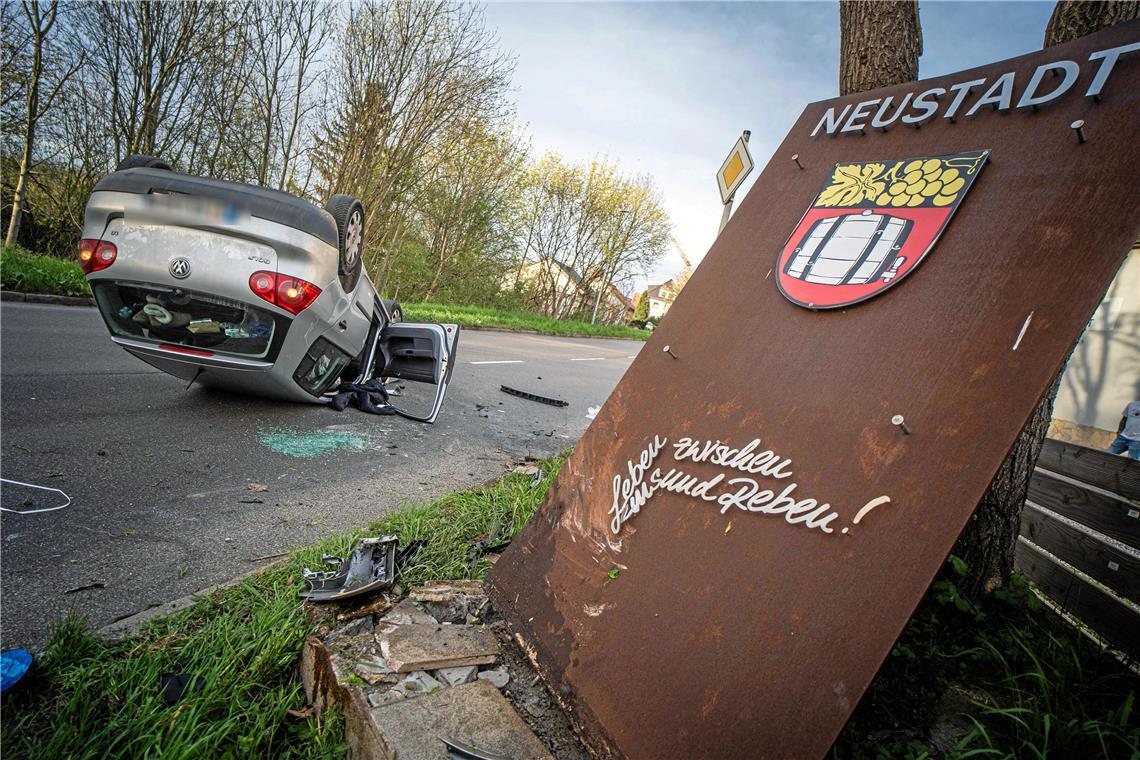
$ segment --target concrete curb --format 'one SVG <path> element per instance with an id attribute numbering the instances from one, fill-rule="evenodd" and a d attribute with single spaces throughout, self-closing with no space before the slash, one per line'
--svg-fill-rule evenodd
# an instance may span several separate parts
<path id="1" fill-rule="evenodd" d="M 0 290 L 0 300 L 7 301 L 73 306 L 95 307 L 94 297 L 82 296 L 66 296 L 50 294 L 26 293 L 7 290 Z"/>
<path id="2" fill-rule="evenodd" d="M 282 558 L 273 562 L 254 569 L 218 584 L 210 586 L 183 597 L 139 612 L 106 625 L 96 630 L 94 634 L 108 641 L 116 641 L 123 638 L 136 636 L 147 623 L 162 619 L 191 606 L 198 601 L 216 591 L 231 588 L 238 585 L 245 579 L 286 562 L 287 558 Z"/>

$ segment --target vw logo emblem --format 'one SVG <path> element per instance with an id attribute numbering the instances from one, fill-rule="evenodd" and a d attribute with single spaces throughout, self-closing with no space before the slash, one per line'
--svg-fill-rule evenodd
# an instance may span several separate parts
<path id="1" fill-rule="evenodd" d="M 184 257 L 179 257 L 171 260 L 169 266 L 169 273 L 175 278 L 180 279 L 184 279 L 190 275 L 191 271 L 191 265 L 189 260 Z"/>

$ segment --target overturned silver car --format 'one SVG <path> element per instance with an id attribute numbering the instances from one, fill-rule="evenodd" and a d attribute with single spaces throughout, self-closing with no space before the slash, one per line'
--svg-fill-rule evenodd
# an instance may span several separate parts
<path id="1" fill-rule="evenodd" d="M 360 383 L 377 377 L 434 385 L 434 394 L 422 410 L 413 413 L 393 407 L 398 414 L 426 422 L 436 420 L 453 369 L 459 329 L 456 325 L 404 324 L 398 303 L 382 300 L 362 265 L 364 210 L 357 198 L 335 194 L 323 209 L 288 193 L 176 173 L 158 158 L 133 155 L 96 185 L 87 204 L 79 258 L 113 341 L 135 356 L 165 372 L 188 381 L 258 395 L 315 403 L 329 402 L 328 392 L 343 382 Z"/>

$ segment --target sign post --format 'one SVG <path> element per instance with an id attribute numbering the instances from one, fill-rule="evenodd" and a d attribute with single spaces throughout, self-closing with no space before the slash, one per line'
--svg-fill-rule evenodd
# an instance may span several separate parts
<path id="1" fill-rule="evenodd" d="M 723 210 L 718 233 L 724 229 L 731 215 L 735 192 L 754 168 L 754 163 L 747 146 L 751 133 L 748 129 L 744 131 L 717 172 L 717 182 L 723 205 Z"/>
<path id="2" fill-rule="evenodd" d="M 1016 439 L 1082 334 L 1139 231 L 1140 22 L 1129 22 L 1026 56 L 951 75 L 808 105 L 681 294 L 577 444 L 538 512 L 492 569 L 491 597 L 596 758 L 824 757 L 928 588 Z"/>

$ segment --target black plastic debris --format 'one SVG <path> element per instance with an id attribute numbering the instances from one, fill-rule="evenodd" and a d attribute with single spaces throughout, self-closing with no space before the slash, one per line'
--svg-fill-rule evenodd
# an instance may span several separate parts
<path id="1" fill-rule="evenodd" d="M 205 679 L 200 675 L 165 673 L 159 675 L 159 684 L 165 703 L 169 706 L 178 702 L 185 693 L 204 689 L 206 685 Z"/>
<path id="2" fill-rule="evenodd" d="M 564 407 L 569 406 L 569 402 L 564 400 L 549 397 L 517 389 L 502 384 L 501 391 L 518 397 L 558 407 Z"/>
<path id="3" fill-rule="evenodd" d="M 470 574 L 474 576 L 479 558 L 488 553 L 502 553 L 510 544 L 510 539 L 505 539 L 504 533 L 500 530 L 481 540 L 468 542 L 469 550 L 465 555 L 470 564 Z"/>
<path id="4" fill-rule="evenodd" d="M 338 601 L 357 596 L 392 585 L 396 575 L 396 554 L 399 541 L 396 535 L 379 537 L 361 538 L 348 561 L 328 554 L 322 557 L 323 561 L 335 569 L 328 571 L 314 571 L 303 567 L 303 577 L 310 587 L 310 591 L 302 592 L 300 596 L 316 602 Z"/>
<path id="5" fill-rule="evenodd" d="M 447 753 L 449 760 L 511 760 L 506 756 L 478 748 L 455 739 L 440 737 L 440 740 L 444 743 L 447 748 Z"/>
<path id="6" fill-rule="evenodd" d="M 405 545 L 398 550 L 396 557 L 396 572 L 399 573 L 412 562 L 422 549 L 428 544 L 428 540 L 415 540 Z"/>

